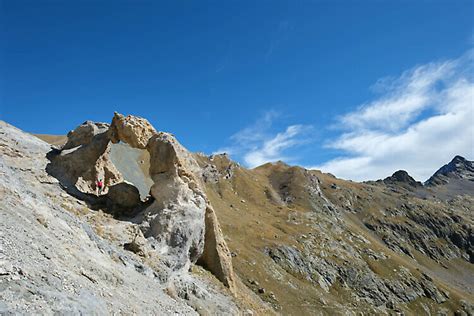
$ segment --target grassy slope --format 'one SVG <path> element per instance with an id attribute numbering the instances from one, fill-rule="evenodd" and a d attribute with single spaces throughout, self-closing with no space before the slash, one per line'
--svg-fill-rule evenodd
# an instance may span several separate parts
<path id="1" fill-rule="evenodd" d="M 297 275 L 292 275 L 277 267 L 265 253 L 265 248 L 277 245 L 291 245 L 298 249 L 302 248 L 302 236 L 307 236 L 315 233 L 315 228 L 305 214 L 314 213 L 314 204 L 321 206 L 322 201 L 309 196 L 305 189 L 306 181 L 303 169 L 278 163 L 270 164 L 251 170 L 236 168 L 231 179 L 222 179 L 217 183 L 207 183 L 208 196 L 215 208 L 230 248 L 237 255 L 233 260 L 236 271 L 251 289 L 258 290 L 250 281 L 257 280 L 258 284 L 266 290 L 260 297 L 273 304 L 276 309 L 286 314 L 310 314 L 318 310 L 330 314 L 343 312 L 343 306 L 356 306 L 360 311 L 371 307 L 356 301 L 348 289 L 337 284 L 330 289 L 329 293 L 322 291 L 320 287 Z M 423 271 L 434 277 L 436 286 L 450 292 L 450 300 L 438 306 L 434 301 L 424 298 L 420 298 L 406 306 L 399 307 L 410 313 L 423 311 L 421 303 L 435 311 L 442 307 L 452 310 L 456 308 L 460 299 L 474 301 L 473 293 L 460 280 L 459 275 L 474 276 L 473 266 L 462 259 L 457 259 L 462 264 L 449 265 L 449 269 L 444 268 L 448 262 L 437 262 L 414 250 L 417 261 L 402 253 L 390 250 L 380 237 L 364 225 L 368 218 L 385 216 L 379 210 L 398 207 L 401 202 L 405 201 L 439 208 L 439 202 L 424 201 L 407 195 L 402 195 L 387 191 L 387 188 L 341 180 L 317 171 L 311 171 L 321 182 L 320 186 L 323 193 L 333 204 L 342 209 L 358 210 L 358 212 L 342 212 L 344 233 L 340 234 L 332 230 L 331 226 L 319 226 L 324 232 L 323 236 L 336 240 L 342 248 L 345 242 L 355 245 L 355 239 L 347 240 L 348 235 L 361 236 L 370 242 L 368 247 L 387 256 L 386 260 L 373 260 L 364 256 L 365 263 L 381 278 L 398 278 L 394 272 L 402 266 L 408 268 L 414 276 L 419 277 Z M 203 157 L 198 157 L 202 166 L 211 163 L 216 165 L 218 169 L 225 169 L 226 161 L 219 156 L 210 161 Z M 396 221 L 405 221 L 404 215 L 389 219 Z M 312 248 L 324 255 L 324 246 Z M 320 216 L 321 222 L 329 218 Z M 351 259 L 342 257 L 342 261 Z"/>
<path id="2" fill-rule="evenodd" d="M 48 143 L 52 145 L 61 146 L 65 144 L 67 140 L 67 136 L 61 135 L 56 135 L 38 134 L 32 134 L 35 136 Z"/>

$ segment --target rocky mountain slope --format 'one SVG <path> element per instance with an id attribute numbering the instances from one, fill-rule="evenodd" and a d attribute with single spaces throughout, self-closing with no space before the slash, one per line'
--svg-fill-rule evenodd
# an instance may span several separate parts
<path id="1" fill-rule="evenodd" d="M 370 184 L 358 183 L 337 179 L 330 175 L 280 163 L 267 164 L 253 170 L 241 168 L 224 156 L 200 157 L 207 180 L 208 195 L 216 209 L 230 248 L 236 255 L 233 261 L 236 272 L 246 281 L 248 286 L 258 292 L 260 288 L 266 289 L 260 296 L 283 314 L 344 314 L 356 311 L 371 314 L 401 312 L 408 314 L 424 314 L 460 312 L 472 313 L 474 271 L 472 266 L 473 234 L 472 230 L 474 203 L 473 196 L 462 196 L 450 201 L 442 201 L 436 198 L 421 199 L 415 189 L 408 191 L 404 184 L 395 189 L 382 181 Z"/>
<path id="2" fill-rule="evenodd" d="M 179 313 L 221 314 L 348 315 L 364 314 L 449 315 L 474 315 L 474 300 L 474 189 L 472 185 L 472 163 L 458 156 L 423 185 L 401 170 L 381 181 L 358 183 L 338 179 L 331 175 L 278 162 L 266 164 L 251 170 L 242 167 L 224 155 L 208 156 L 190 153 L 170 134 L 158 132 L 144 119 L 116 114 L 110 124 L 87 122 L 70 132 L 64 146 L 55 148 L 5 123 L 0 124 L 0 183 L 2 227 L 0 238 L 0 312 L 76 312 L 160 314 Z M 97 178 L 105 179 L 106 189 L 99 195 L 95 183 Z"/>

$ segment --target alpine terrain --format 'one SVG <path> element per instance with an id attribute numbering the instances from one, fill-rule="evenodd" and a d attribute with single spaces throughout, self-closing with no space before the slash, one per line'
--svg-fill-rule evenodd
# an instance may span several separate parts
<path id="1" fill-rule="evenodd" d="M 360 183 L 339 179 L 332 175 L 275 161 L 250 170 L 231 160 L 227 154 L 209 156 L 187 151 L 172 134 L 158 131 L 145 118 L 115 113 L 110 123 L 84 122 L 66 136 L 30 135 L 0 120 L 0 315 L 30 314 L 105 315 L 111 314 L 164 315 L 426 315 L 474 315 L 474 162 L 458 156 L 435 172 L 425 183 L 418 182 L 402 169 L 380 180 Z M 105 183 L 102 191 L 97 187 L 98 181 Z"/>

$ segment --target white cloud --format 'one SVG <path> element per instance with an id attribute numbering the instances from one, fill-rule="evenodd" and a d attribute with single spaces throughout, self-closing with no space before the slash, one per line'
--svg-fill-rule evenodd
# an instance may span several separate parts
<path id="1" fill-rule="evenodd" d="M 374 87 L 379 91 L 383 91 L 383 95 L 374 101 L 363 105 L 356 110 L 339 118 L 340 127 L 346 130 L 325 146 L 343 151 L 344 155 L 313 168 L 329 172 L 346 179 L 361 180 L 384 178 L 399 169 L 404 169 L 417 179 L 424 181 L 435 171 L 458 154 L 470 159 L 474 158 L 474 92 L 473 51 L 470 51 L 459 59 L 419 66 L 406 72 L 396 79 L 380 80 Z"/>
<path id="2" fill-rule="evenodd" d="M 225 152 L 243 161 L 245 165 L 252 168 L 263 164 L 269 162 L 280 160 L 284 160 L 288 162 L 297 159 L 292 155 L 286 155 L 288 149 L 296 147 L 309 142 L 309 138 L 305 135 L 311 130 L 311 126 L 303 125 L 292 125 L 288 126 L 282 131 L 275 133 L 270 132 L 273 122 L 280 114 L 273 111 L 268 111 L 258 120 L 252 125 L 243 129 L 235 134 L 230 138 L 233 144 L 230 146 L 222 148 L 214 152 L 214 154 Z"/>
<path id="3" fill-rule="evenodd" d="M 370 103 L 361 106 L 357 111 L 347 114 L 341 118 L 341 123 L 346 127 L 360 129 L 373 129 L 380 128 L 382 129 L 397 130 L 406 126 L 414 116 L 418 115 L 423 110 L 430 106 L 431 98 L 434 94 L 435 84 L 443 83 L 444 79 L 452 75 L 453 71 L 456 66 L 456 62 L 450 61 L 440 63 L 433 63 L 421 66 L 411 71 L 406 71 L 399 79 L 385 78 L 380 80 L 375 84 L 376 90 L 385 92 L 384 96 Z"/>
<path id="4" fill-rule="evenodd" d="M 283 160 L 291 160 L 291 157 L 284 156 L 283 154 L 285 150 L 303 143 L 307 140 L 297 138 L 305 131 L 307 127 L 300 125 L 292 125 L 287 127 L 285 131 L 277 134 L 273 137 L 264 141 L 253 149 L 244 154 L 244 162 L 251 167 L 254 167 L 270 161 Z"/>

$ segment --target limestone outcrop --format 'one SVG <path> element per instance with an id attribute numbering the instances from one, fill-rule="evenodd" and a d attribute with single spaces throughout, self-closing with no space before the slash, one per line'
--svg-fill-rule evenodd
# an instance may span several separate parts
<path id="1" fill-rule="evenodd" d="M 236 299 L 221 290 L 207 274 L 203 277 L 183 271 L 172 275 L 172 285 L 164 271 L 155 266 L 156 256 L 148 258 L 148 252 L 153 251 L 135 223 L 108 216 L 100 211 L 90 209 L 84 201 L 66 193 L 60 183 L 44 170 L 49 161 L 45 155 L 52 150 L 49 145 L 32 135 L 21 131 L 0 120 L 0 315 L 112 315 L 116 314 L 135 315 L 200 315 L 241 315 Z M 172 286 L 178 294 L 174 297 L 164 290 Z"/>
<path id="2" fill-rule="evenodd" d="M 206 207 L 206 198 L 191 170 L 198 166 L 186 149 L 172 136 L 166 133 L 157 133 L 149 140 L 147 148 L 150 153 L 150 175 L 155 184 L 151 188 L 151 194 L 155 200 L 151 206 L 146 209 L 142 226 L 146 237 L 154 237 L 157 242 L 156 248 L 162 253 L 166 253 L 168 265 L 174 269 L 187 268 L 199 258 L 203 251 L 204 243 L 204 218 Z"/>
<path id="3" fill-rule="evenodd" d="M 150 139 L 147 149 L 150 153 L 150 174 L 155 184 L 151 187 L 151 193 L 155 200 L 154 204 L 147 209 L 148 214 L 162 214 L 173 215 L 169 217 L 159 216 L 151 219 L 149 229 L 152 235 L 165 235 L 169 240 L 167 245 L 185 246 L 186 251 L 189 255 L 189 260 L 194 263 L 199 259 L 198 263 L 208 269 L 225 285 L 233 291 L 235 284 L 230 252 L 223 237 L 214 209 L 204 194 L 202 181 L 199 176 L 201 169 L 194 158 L 172 135 L 165 133 L 159 133 Z M 205 230 L 197 227 L 204 222 Z M 177 250 L 183 253 L 179 246 Z M 167 218 L 166 224 L 162 221 Z"/>
<path id="4" fill-rule="evenodd" d="M 235 279 L 232 264 L 231 255 L 224 238 L 218 222 L 216 214 L 210 205 L 206 208 L 205 221 L 206 230 L 205 233 L 205 238 L 204 251 L 199 259 L 198 263 L 210 271 L 227 287 L 233 292 L 235 289 Z"/>
<path id="5" fill-rule="evenodd" d="M 79 191 L 86 194 L 97 194 L 96 181 L 102 178 L 106 186 L 103 195 L 107 193 L 109 187 L 119 183 L 123 181 L 123 177 L 115 167 L 111 161 L 109 156 L 110 152 L 110 142 L 108 130 L 108 124 L 102 123 L 94 123 L 89 121 L 84 123 L 68 134 L 68 140 L 63 149 L 59 153 L 50 154 L 51 163 L 47 167 L 49 172 L 62 182 L 67 187 L 73 187 Z"/>
<path id="6" fill-rule="evenodd" d="M 94 136 L 107 132 L 109 128 L 109 124 L 103 123 L 95 123 L 91 121 L 86 121 L 75 129 L 71 131 L 67 134 L 67 142 L 62 149 L 65 150 L 73 148 L 82 145 L 86 145 L 92 142 Z"/>
<path id="7" fill-rule="evenodd" d="M 157 133 L 153 126 L 146 119 L 130 115 L 126 116 L 115 112 L 110 129 L 111 137 L 111 141 L 114 143 L 121 141 L 128 143 L 132 147 L 141 149 L 145 149 L 150 138 Z"/>
<path id="8" fill-rule="evenodd" d="M 230 253 L 228 249 L 219 226 L 215 212 L 205 194 L 201 176 L 202 170 L 192 155 L 169 133 L 159 132 L 145 119 L 130 115 L 126 116 L 115 113 L 111 124 L 86 122 L 68 134 L 68 141 L 61 151 L 52 156 L 49 171 L 63 183 L 87 194 L 96 194 L 96 181 L 101 178 L 105 183 L 106 207 L 113 212 L 117 212 L 123 216 L 134 217 L 134 222 L 138 223 L 144 236 L 163 262 L 171 271 L 188 270 L 190 266 L 198 261 L 211 272 L 230 289 L 234 289 L 234 277 Z M 140 195 L 136 186 L 125 181 L 109 157 L 112 143 L 126 142 L 131 148 L 146 149 L 150 156 L 149 176 L 153 182 L 150 191 L 151 198 L 149 206 L 141 205 Z"/>

